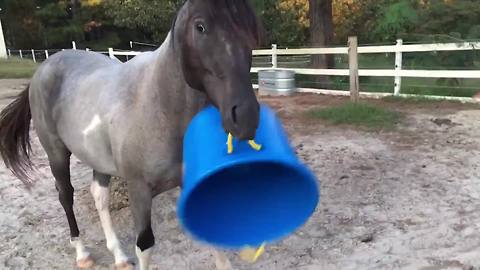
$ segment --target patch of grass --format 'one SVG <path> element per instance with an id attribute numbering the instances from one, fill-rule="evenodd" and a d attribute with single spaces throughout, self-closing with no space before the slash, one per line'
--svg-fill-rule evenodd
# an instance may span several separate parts
<path id="1" fill-rule="evenodd" d="M 0 79 L 13 78 L 30 78 L 35 71 L 37 67 L 37 63 L 30 60 L 15 58 L 11 58 L 7 59 L 0 59 Z"/>
<path id="2" fill-rule="evenodd" d="M 326 108 L 315 108 L 307 111 L 307 116 L 313 119 L 322 119 L 334 124 L 340 124 L 351 125 L 369 128 L 370 129 L 393 129 L 400 118 L 400 114 L 371 104 L 347 102 L 338 106 Z"/>

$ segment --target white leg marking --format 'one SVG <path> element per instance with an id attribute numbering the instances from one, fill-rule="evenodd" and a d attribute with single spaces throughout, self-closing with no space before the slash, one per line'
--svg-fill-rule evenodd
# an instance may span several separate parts
<path id="1" fill-rule="evenodd" d="M 73 238 L 70 240 L 70 244 L 76 249 L 76 260 L 79 261 L 87 258 L 91 255 L 90 254 L 86 249 L 83 243 L 80 238 Z"/>
<path id="2" fill-rule="evenodd" d="M 216 249 L 213 249 L 213 253 L 214 253 L 216 269 L 219 270 L 231 270 L 233 269 L 229 259 L 228 258 L 223 252 Z"/>
<path id="3" fill-rule="evenodd" d="M 232 49 L 232 45 L 231 43 L 227 41 L 228 42 L 225 42 L 226 47 L 227 55 L 232 56 L 233 54 Z"/>
<path id="4" fill-rule="evenodd" d="M 95 200 L 95 204 L 99 214 L 101 223 L 103 228 L 106 240 L 107 247 L 113 254 L 115 258 L 115 264 L 120 264 L 128 262 L 128 258 L 127 257 L 121 248 L 120 243 L 114 230 L 112 225 L 111 218 L 109 210 L 109 188 L 105 187 L 101 187 L 95 180 L 91 185 L 91 192 Z"/>
<path id="5" fill-rule="evenodd" d="M 142 252 L 139 247 L 136 247 L 136 254 L 138 259 L 139 265 L 139 269 L 142 270 L 148 270 L 149 268 L 152 250 L 153 250 L 153 246 L 148 249 L 147 249 Z"/>

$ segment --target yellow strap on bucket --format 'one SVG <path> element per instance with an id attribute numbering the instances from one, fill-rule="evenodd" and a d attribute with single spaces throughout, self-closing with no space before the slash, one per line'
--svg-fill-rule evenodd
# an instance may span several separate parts
<path id="1" fill-rule="evenodd" d="M 244 249 L 240 252 L 240 257 L 241 259 L 250 263 L 255 263 L 258 259 L 265 251 L 265 244 L 263 244 L 257 249 L 255 249 L 248 247 Z"/>
<path id="2" fill-rule="evenodd" d="M 255 263 L 258 259 L 265 251 L 265 244 L 263 244 L 257 249 L 255 249 L 248 247 L 244 249 L 240 252 L 240 257 L 241 259 L 250 263 Z M 229 132 L 227 139 L 227 150 L 228 154 L 232 154 L 233 152 L 233 135 Z M 249 140 L 248 142 L 251 147 L 256 151 L 260 151 L 262 147 L 262 145 L 258 144 L 253 140 Z"/>
<path id="3" fill-rule="evenodd" d="M 232 154 L 233 152 L 233 135 L 230 133 L 229 132 L 227 139 L 227 150 L 228 154 Z M 249 144 L 254 150 L 259 151 L 261 150 L 262 146 L 263 145 L 258 144 L 253 140 L 249 140 L 248 142 Z"/>
<path id="4" fill-rule="evenodd" d="M 231 133 L 228 134 L 227 142 L 228 154 L 234 153 L 233 152 L 233 137 Z"/>
<path id="5" fill-rule="evenodd" d="M 249 140 L 248 142 L 251 147 L 257 151 L 261 150 L 262 146 L 262 145 L 257 144 L 254 140 Z"/>

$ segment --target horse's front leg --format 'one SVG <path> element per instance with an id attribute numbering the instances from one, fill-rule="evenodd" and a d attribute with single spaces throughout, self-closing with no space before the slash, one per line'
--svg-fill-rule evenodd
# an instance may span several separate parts
<path id="1" fill-rule="evenodd" d="M 136 236 L 136 253 L 139 265 L 139 269 L 143 270 L 147 270 L 149 267 L 151 255 L 155 242 L 151 224 L 152 190 L 148 184 L 142 179 L 129 179 L 128 187 L 129 201 L 130 207 L 134 221 Z"/>
<path id="2" fill-rule="evenodd" d="M 216 270 L 233 270 L 231 263 L 225 252 L 214 248 L 212 248 L 213 253 L 215 258 L 215 262 Z"/>
<path id="3" fill-rule="evenodd" d="M 110 214 L 109 207 L 109 203 L 110 195 L 109 188 L 111 176 L 99 173 L 95 171 L 93 172 L 94 180 L 91 185 L 91 192 L 93 197 L 95 201 L 95 205 L 97 209 L 105 236 L 106 240 L 107 248 L 111 251 L 115 258 L 115 265 L 117 270 L 128 270 L 133 269 L 133 266 L 128 262 L 128 258 L 123 251 L 119 240 L 114 230 Z"/>

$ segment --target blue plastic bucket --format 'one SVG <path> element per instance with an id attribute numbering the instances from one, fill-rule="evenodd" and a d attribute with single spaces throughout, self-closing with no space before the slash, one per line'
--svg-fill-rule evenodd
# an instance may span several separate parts
<path id="1" fill-rule="evenodd" d="M 177 213 L 182 226 L 194 239 L 224 248 L 242 248 L 246 246 L 257 246 L 275 241 L 287 236 L 304 224 L 313 213 L 319 201 L 319 188 L 314 174 L 299 161 L 290 145 L 286 134 L 280 122 L 272 110 L 265 105 L 261 105 L 259 126 L 257 130 L 255 141 L 263 146 L 259 152 L 251 148 L 247 141 L 233 141 L 233 154 L 228 154 L 226 141 L 228 136 L 221 125 L 221 115 L 215 107 L 208 107 L 195 116 L 188 127 L 184 140 L 184 169 L 183 186 L 178 205 Z"/>

